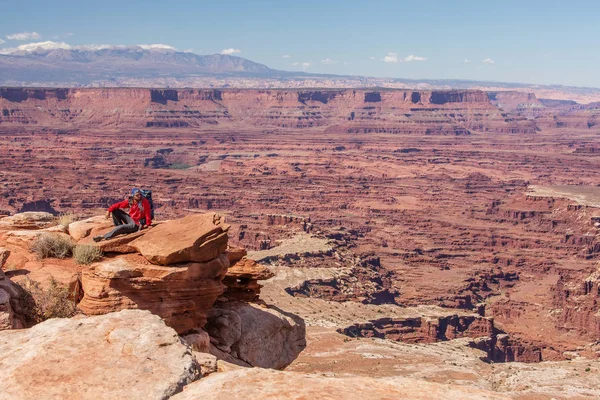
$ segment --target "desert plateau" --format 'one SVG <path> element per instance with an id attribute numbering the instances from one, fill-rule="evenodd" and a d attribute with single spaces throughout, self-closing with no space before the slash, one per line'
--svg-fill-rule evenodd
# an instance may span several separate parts
<path id="1" fill-rule="evenodd" d="M 55 88 L 1 87 L 0 98 L 0 399 L 52 398 L 263 399 L 591 399 L 600 397 L 600 181 L 600 104 L 540 98 L 535 93 L 516 91 L 357 88 L 329 89 Z M 97 243 L 92 238 L 111 229 L 113 222 L 103 219 L 108 206 L 127 197 L 132 186 L 153 190 L 155 227 Z M 73 257 L 40 256 L 39 242 L 47 236 L 69 243 Z M 98 257 L 87 263 L 79 261 L 78 248 L 98 251 Z"/>

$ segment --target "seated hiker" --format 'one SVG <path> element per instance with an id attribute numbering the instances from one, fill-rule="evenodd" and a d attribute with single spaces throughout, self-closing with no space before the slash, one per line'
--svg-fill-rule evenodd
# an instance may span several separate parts
<path id="1" fill-rule="evenodd" d="M 133 233 L 146 228 L 150 226 L 152 222 L 151 217 L 151 207 L 150 203 L 142 194 L 139 188 L 134 188 L 131 193 L 131 197 L 121 202 L 116 203 L 109 207 L 106 214 L 107 219 L 110 217 L 111 213 L 115 227 L 113 230 L 104 235 L 96 236 L 92 239 L 96 242 L 110 239 L 117 235 Z M 123 210 L 129 208 L 129 214 Z"/>

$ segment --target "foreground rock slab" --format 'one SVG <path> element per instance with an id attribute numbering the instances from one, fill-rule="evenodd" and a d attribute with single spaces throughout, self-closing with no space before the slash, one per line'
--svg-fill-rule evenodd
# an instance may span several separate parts
<path id="1" fill-rule="evenodd" d="M 182 387 L 199 377 L 199 370 L 190 349 L 182 343 L 174 330 L 166 326 L 160 318 L 147 311 L 125 310 L 120 312 L 94 317 L 66 319 L 51 319 L 26 330 L 0 331 L 0 399 L 66 399 L 164 399 L 180 391 Z"/>
<path id="2" fill-rule="evenodd" d="M 279 400 L 304 399 L 343 399 L 347 400 L 382 399 L 432 399 L 457 400 L 508 399 L 509 397 L 469 387 L 432 383 L 413 379 L 397 377 L 382 379 L 358 376 L 339 378 L 253 368 L 251 369 L 242 369 L 211 375 L 186 387 L 183 392 L 172 397 L 173 400 L 228 399 L 275 399 Z"/>
<path id="3" fill-rule="evenodd" d="M 230 227 L 222 222 L 222 218 L 216 213 L 187 215 L 183 218 L 167 222 L 149 230 L 144 236 L 130 243 L 132 247 L 139 251 L 147 260 L 154 264 L 167 265 L 184 262 L 205 262 L 215 258 L 227 249 L 227 231 Z"/>

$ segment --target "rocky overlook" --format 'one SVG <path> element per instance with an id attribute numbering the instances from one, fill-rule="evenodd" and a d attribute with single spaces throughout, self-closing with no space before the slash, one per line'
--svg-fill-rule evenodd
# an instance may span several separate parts
<path id="1" fill-rule="evenodd" d="M 24 213 L 3 219 L 0 237 L 5 246 L 2 251 L 2 265 L 15 261 L 9 272 L 14 278 L 15 284 L 2 272 L 0 279 L 0 320 L 3 329 L 21 328 L 31 325 L 30 312 L 31 302 L 49 301 L 22 287 L 26 280 L 37 279 L 43 287 L 53 287 L 57 281 L 69 290 L 69 300 L 77 304 L 77 309 L 82 315 L 107 315 L 124 310 L 148 310 L 176 332 L 196 350 L 208 353 L 212 350 L 221 357 L 241 365 L 283 369 L 305 347 L 303 319 L 286 316 L 259 302 L 260 285 L 255 281 L 271 277 L 258 264 L 246 258 L 243 249 L 227 249 L 227 226 L 217 214 L 194 214 L 182 219 L 161 223 L 155 228 L 97 243 L 90 240 L 92 235 L 108 231 L 111 227 L 102 217 L 74 222 L 67 226 L 53 225 L 55 217 L 45 213 Z M 101 260 L 86 266 L 59 259 L 48 261 L 31 252 L 30 246 L 43 236 L 64 239 L 101 249 L 104 255 Z M 270 328 L 278 333 L 256 344 L 254 336 Z M 32 260 L 22 269 L 14 269 L 19 260 Z M 49 263 L 53 264 L 53 270 L 46 276 L 38 274 L 47 267 Z M 251 306 L 239 298 L 247 299 L 261 305 Z M 237 331 L 228 321 L 237 320 Z M 115 322 L 109 317 L 95 321 Z M 189 368 L 194 368 L 194 361 L 190 358 Z M 233 282 L 230 289 L 223 282 Z M 236 283 L 243 277 L 245 285 Z M 227 274 L 230 265 L 234 274 Z M 191 371 L 188 378 L 194 380 Z"/>

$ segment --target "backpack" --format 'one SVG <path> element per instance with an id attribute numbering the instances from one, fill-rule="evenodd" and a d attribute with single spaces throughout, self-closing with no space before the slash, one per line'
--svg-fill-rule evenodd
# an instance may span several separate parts
<path id="1" fill-rule="evenodd" d="M 140 190 L 143 197 L 147 199 L 150 205 L 150 214 L 153 221 L 154 219 L 154 205 L 152 197 L 152 191 L 150 190 L 142 189 Z"/>

